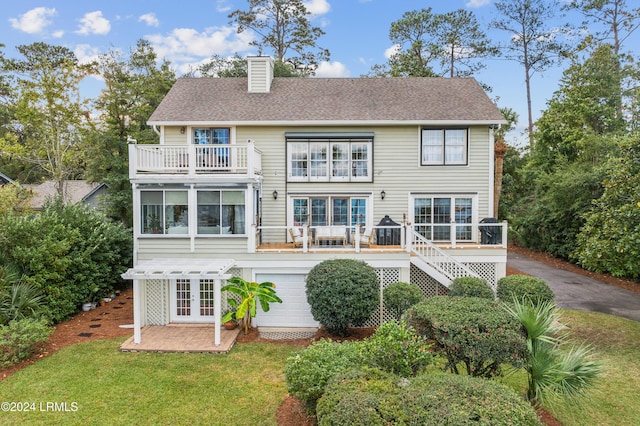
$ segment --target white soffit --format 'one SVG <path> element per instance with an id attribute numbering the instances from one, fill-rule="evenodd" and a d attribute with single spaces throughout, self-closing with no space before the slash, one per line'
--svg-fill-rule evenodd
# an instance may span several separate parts
<path id="1" fill-rule="evenodd" d="M 165 258 L 154 259 L 142 261 L 135 267 L 131 268 L 120 276 L 124 279 L 175 279 L 179 278 L 214 279 L 227 279 L 231 277 L 227 272 L 236 262 L 232 259 L 187 259 Z"/>

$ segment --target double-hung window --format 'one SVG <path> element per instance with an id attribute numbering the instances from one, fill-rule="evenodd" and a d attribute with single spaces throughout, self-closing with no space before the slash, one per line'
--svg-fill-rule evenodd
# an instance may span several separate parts
<path id="1" fill-rule="evenodd" d="M 373 163 L 373 136 L 361 137 L 301 137 L 287 136 L 288 168 L 288 180 L 292 182 L 371 182 L 373 175 L 372 171 Z"/>
<path id="2" fill-rule="evenodd" d="M 469 196 L 457 196 L 453 197 L 441 196 L 416 196 L 413 200 L 414 209 L 413 214 L 414 225 L 417 232 L 426 238 L 433 241 L 451 241 L 453 237 L 457 241 L 473 241 L 473 197 Z M 452 229 L 454 233 L 452 237 Z"/>
<path id="3" fill-rule="evenodd" d="M 144 190 L 140 192 L 141 216 L 141 230 L 142 234 L 188 234 L 188 192 L 185 190 Z"/>
<path id="4" fill-rule="evenodd" d="M 468 140 L 468 129 L 444 128 L 436 129 L 426 128 L 422 130 L 421 153 L 421 165 L 467 165 Z"/>

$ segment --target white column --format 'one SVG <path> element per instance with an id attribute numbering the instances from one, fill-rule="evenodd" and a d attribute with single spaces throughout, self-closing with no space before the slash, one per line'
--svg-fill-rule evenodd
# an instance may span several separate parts
<path id="1" fill-rule="evenodd" d="M 133 311 L 134 319 L 134 344 L 141 344 L 141 303 L 140 284 L 140 280 L 134 278 L 133 283 L 133 297 L 134 307 L 133 305 L 134 313 Z"/>
<path id="2" fill-rule="evenodd" d="M 214 281 L 214 319 L 215 323 L 214 330 L 214 343 L 215 347 L 220 346 L 220 338 L 221 308 L 221 279 L 217 278 Z"/>

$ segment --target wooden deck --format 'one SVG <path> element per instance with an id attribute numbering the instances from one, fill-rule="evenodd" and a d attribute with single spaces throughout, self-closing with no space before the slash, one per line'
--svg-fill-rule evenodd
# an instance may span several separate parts
<path id="1" fill-rule="evenodd" d="M 141 344 L 135 344 L 132 337 L 126 340 L 120 347 L 121 351 L 142 352 L 187 352 L 210 353 L 226 353 L 230 351 L 233 346 L 240 331 L 240 327 L 233 330 L 227 330 L 221 327 L 220 343 L 219 347 L 214 345 L 214 325 L 204 325 L 190 324 L 180 325 L 172 324 L 165 326 L 147 326 L 142 328 L 141 333 Z"/>

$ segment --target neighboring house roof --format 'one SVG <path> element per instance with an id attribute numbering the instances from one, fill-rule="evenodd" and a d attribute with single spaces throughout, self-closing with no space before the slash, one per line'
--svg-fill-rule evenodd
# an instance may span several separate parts
<path id="1" fill-rule="evenodd" d="M 495 124 L 506 123 L 503 116 L 475 79 L 450 78 L 274 78 L 268 93 L 249 93 L 247 78 L 179 78 L 149 119 L 149 124 L 172 124 L 220 122 L 235 123 L 291 124 L 295 122 L 366 123 L 392 123 L 400 121 L 422 123 L 472 123 Z"/>
<path id="2" fill-rule="evenodd" d="M 10 178 L 4 174 L 0 172 L 0 185 L 4 185 L 8 183 L 13 183 L 14 181 Z"/>
<path id="3" fill-rule="evenodd" d="M 64 184 L 65 186 L 65 202 L 69 204 L 76 204 L 87 200 L 102 187 L 107 185 L 103 183 L 89 183 L 83 180 L 66 180 Z M 34 196 L 30 199 L 30 204 L 33 209 L 40 209 L 49 198 L 57 195 L 54 181 L 46 181 L 40 184 L 26 184 L 21 186 L 32 191 Z"/>

